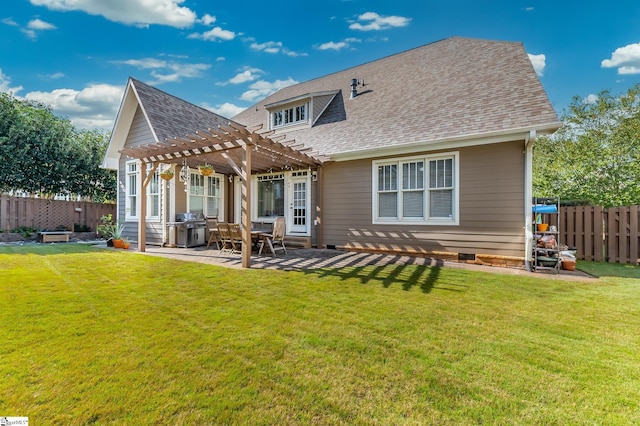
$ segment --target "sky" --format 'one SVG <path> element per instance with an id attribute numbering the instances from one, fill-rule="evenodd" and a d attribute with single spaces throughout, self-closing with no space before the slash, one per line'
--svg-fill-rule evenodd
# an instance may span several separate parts
<path id="1" fill-rule="evenodd" d="M 557 113 L 562 116 L 575 96 L 592 103 L 603 89 L 619 95 L 640 81 L 640 2 L 636 0 L 599 1 L 469 0 L 430 1 L 426 0 L 283 0 L 275 1 L 253 0 L 4 0 L 0 12 L 0 92 L 11 92 L 17 98 L 41 102 L 50 106 L 57 115 L 70 119 L 77 128 L 112 130 L 129 75 L 174 95 L 229 118 L 282 87 L 319 77 L 453 36 L 522 43 Z"/>

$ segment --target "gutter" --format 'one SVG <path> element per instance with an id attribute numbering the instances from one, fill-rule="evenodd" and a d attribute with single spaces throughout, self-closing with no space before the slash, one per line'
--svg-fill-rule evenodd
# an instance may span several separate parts
<path id="1" fill-rule="evenodd" d="M 532 228 L 533 224 L 532 215 L 532 193 L 533 175 L 532 171 L 533 163 L 533 147 L 537 138 L 537 134 L 536 130 L 531 130 L 525 141 L 525 165 L 524 188 L 524 199 L 525 247 L 524 257 L 525 261 L 525 267 L 527 271 L 532 271 L 531 258 L 531 254 L 533 247 L 533 232 Z"/>

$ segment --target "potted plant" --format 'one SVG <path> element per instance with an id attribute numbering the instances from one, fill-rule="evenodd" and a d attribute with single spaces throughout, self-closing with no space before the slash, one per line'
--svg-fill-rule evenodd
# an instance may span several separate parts
<path id="1" fill-rule="evenodd" d="M 124 230 L 124 224 L 115 227 L 112 234 L 113 243 L 113 247 L 116 248 L 124 248 L 124 242 L 122 234 Z"/>
<path id="2" fill-rule="evenodd" d="M 215 170 L 214 169 L 212 165 L 208 164 L 198 165 L 198 169 L 201 175 L 205 176 L 209 176 L 213 174 Z"/>
<path id="3" fill-rule="evenodd" d="M 117 228 L 117 227 L 113 220 L 112 214 L 110 214 L 101 216 L 101 223 L 97 227 L 97 232 L 101 237 L 106 239 L 107 245 L 109 247 L 113 247 L 113 235 Z"/>
<path id="4" fill-rule="evenodd" d="M 160 172 L 160 177 L 165 180 L 171 180 L 174 176 L 174 171 L 173 167 L 171 167 Z"/>
<path id="5" fill-rule="evenodd" d="M 130 245 L 130 244 L 129 240 L 125 237 L 122 238 L 123 244 L 123 249 L 129 249 Z"/>

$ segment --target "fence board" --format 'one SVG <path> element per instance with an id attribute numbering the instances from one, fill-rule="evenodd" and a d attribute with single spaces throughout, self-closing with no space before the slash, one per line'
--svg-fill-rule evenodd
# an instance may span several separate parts
<path id="1" fill-rule="evenodd" d="M 565 245 L 576 247 L 578 260 L 605 261 L 612 263 L 625 263 L 636 264 L 640 263 L 640 206 L 620 207 L 605 209 L 599 206 L 573 206 L 560 208 L 561 240 Z"/>
<path id="2" fill-rule="evenodd" d="M 72 230 L 76 224 L 85 225 L 95 231 L 103 215 L 112 214 L 115 218 L 116 210 L 116 205 L 74 201 L 55 200 L 17 197 L 0 197 L 0 230 L 7 232 L 17 228 L 24 227 L 52 230 L 61 227 Z"/>

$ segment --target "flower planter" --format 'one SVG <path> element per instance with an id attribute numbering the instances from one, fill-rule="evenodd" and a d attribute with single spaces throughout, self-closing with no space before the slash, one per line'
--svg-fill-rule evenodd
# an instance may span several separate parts
<path id="1" fill-rule="evenodd" d="M 212 166 L 206 165 L 204 166 L 199 166 L 198 169 L 201 175 L 206 176 L 211 176 L 214 172 L 214 170 Z"/>
<path id="2" fill-rule="evenodd" d="M 172 172 L 162 172 L 161 174 L 160 172 L 160 177 L 165 180 L 170 180 L 174 177 L 174 173 Z"/>
<path id="3" fill-rule="evenodd" d="M 116 248 L 124 248 L 124 240 L 120 239 L 113 239 L 113 247 Z"/>

